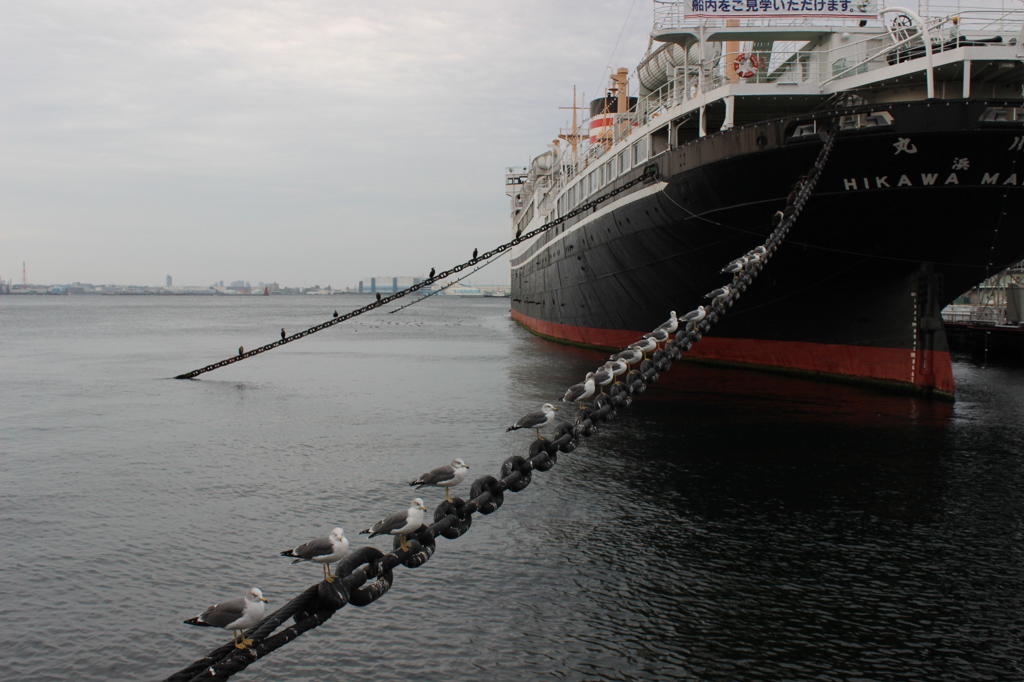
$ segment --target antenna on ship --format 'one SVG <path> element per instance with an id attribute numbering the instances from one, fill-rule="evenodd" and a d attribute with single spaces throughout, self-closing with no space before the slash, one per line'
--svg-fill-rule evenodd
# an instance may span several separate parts
<path id="1" fill-rule="evenodd" d="M 576 111 L 584 107 L 577 107 L 576 86 L 573 87 L 573 107 L 559 107 L 559 109 L 572 109 L 572 127 L 568 133 L 559 134 L 558 138 L 568 141 L 571 146 L 573 161 L 577 158 L 577 144 L 584 139 L 579 133 L 577 121 L 577 115 Z"/>

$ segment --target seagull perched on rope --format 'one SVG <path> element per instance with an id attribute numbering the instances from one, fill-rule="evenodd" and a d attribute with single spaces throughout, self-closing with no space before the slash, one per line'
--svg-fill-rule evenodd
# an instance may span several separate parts
<path id="1" fill-rule="evenodd" d="M 650 334 L 646 334 L 637 342 L 631 346 L 640 350 L 642 354 L 642 358 L 646 360 L 647 353 L 655 350 L 658 344 Z"/>
<path id="2" fill-rule="evenodd" d="M 660 345 L 669 339 L 670 332 L 668 332 L 666 328 L 658 327 L 646 336 L 648 336 L 656 341 L 656 348 L 660 347 Z"/>
<path id="3" fill-rule="evenodd" d="M 290 557 L 294 558 L 293 564 L 308 561 L 322 563 L 324 578 L 327 582 L 333 582 L 334 578 L 330 574 L 330 563 L 340 560 L 348 551 L 349 543 L 341 527 L 335 527 L 328 536 L 314 539 L 289 550 L 281 552 L 280 556 Z"/>
<path id="4" fill-rule="evenodd" d="M 713 304 L 717 303 L 726 298 L 732 293 L 732 288 L 728 285 L 715 289 L 705 295 L 705 298 L 712 299 Z"/>
<path id="5" fill-rule="evenodd" d="M 284 328 L 282 328 L 280 334 L 282 340 L 286 339 L 286 333 Z"/>
<path id="6" fill-rule="evenodd" d="M 410 486 L 416 486 L 417 490 L 425 486 L 445 487 L 445 500 L 449 503 L 453 502 L 448 489 L 460 484 L 467 476 L 470 467 L 460 458 L 456 458 L 451 461 L 450 465 L 441 466 L 421 475 L 415 480 L 409 483 Z"/>
<path id="7" fill-rule="evenodd" d="M 613 371 L 614 363 L 609 360 L 594 374 L 594 380 L 601 394 L 605 394 L 604 387 L 612 383 L 614 379 L 614 375 Z"/>
<path id="8" fill-rule="evenodd" d="M 610 357 L 609 359 L 614 361 L 619 360 L 623 361 L 627 366 L 640 362 L 643 358 L 643 354 L 635 345 L 628 347 L 624 350 Z"/>
<path id="9" fill-rule="evenodd" d="M 664 329 L 668 334 L 672 334 L 677 330 L 678 326 L 678 319 L 675 311 L 671 311 L 669 320 L 659 325 L 658 329 Z"/>
<path id="10" fill-rule="evenodd" d="M 686 323 L 687 328 L 694 327 L 705 319 L 707 313 L 704 306 L 699 306 L 698 308 L 685 314 L 684 316 L 680 317 L 680 321 Z"/>
<path id="11" fill-rule="evenodd" d="M 621 359 L 617 360 L 611 359 L 609 362 L 612 368 L 612 372 L 616 384 L 620 383 L 617 378 L 628 371 L 628 364 Z"/>
<path id="12" fill-rule="evenodd" d="M 567 390 L 562 399 L 563 402 L 577 402 L 581 410 L 584 408 L 583 402 L 593 396 L 596 391 L 596 386 L 594 378 L 595 372 L 589 372 L 586 376 L 584 382 L 572 386 Z"/>
<path id="13" fill-rule="evenodd" d="M 411 547 L 406 540 L 407 535 L 419 529 L 423 522 L 423 514 L 426 510 L 422 499 L 415 498 L 408 509 L 391 515 L 377 522 L 370 528 L 360 531 L 360 534 L 370 534 L 370 538 L 387 533 L 399 537 L 400 547 L 403 551 L 408 551 Z"/>
<path id="14" fill-rule="evenodd" d="M 195 617 L 188 619 L 183 623 L 197 626 L 216 627 L 233 630 L 234 646 L 239 649 L 245 649 L 253 644 L 253 640 L 245 638 L 244 631 L 254 626 L 262 619 L 267 601 L 263 596 L 260 589 L 252 587 L 243 596 L 214 604 Z"/>
<path id="15" fill-rule="evenodd" d="M 542 427 L 546 426 L 553 422 L 555 417 L 554 413 L 558 409 L 549 403 L 545 403 L 540 410 L 528 413 L 522 417 L 514 424 L 506 429 L 506 432 L 524 428 L 535 428 L 537 439 L 541 439 L 539 431 Z"/>

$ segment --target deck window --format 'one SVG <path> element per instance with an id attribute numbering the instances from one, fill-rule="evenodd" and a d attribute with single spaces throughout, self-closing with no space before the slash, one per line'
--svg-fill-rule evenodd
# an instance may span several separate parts
<path id="1" fill-rule="evenodd" d="M 646 138 L 643 138 L 632 145 L 632 159 L 633 165 L 638 165 L 647 159 L 647 149 L 646 145 L 647 141 Z"/>

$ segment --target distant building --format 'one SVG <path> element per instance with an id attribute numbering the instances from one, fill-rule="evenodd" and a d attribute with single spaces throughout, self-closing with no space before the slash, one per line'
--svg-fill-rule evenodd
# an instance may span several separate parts
<path id="1" fill-rule="evenodd" d="M 413 286 L 422 282 L 424 278 L 404 276 L 406 277 L 370 277 L 359 281 L 358 288 L 359 293 L 372 293 L 391 294 L 408 289 Z"/>
<path id="2" fill-rule="evenodd" d="M 172 276 L 167 274 L 166 279 L 166 287 L 171 287 L 172 285 Z"/>

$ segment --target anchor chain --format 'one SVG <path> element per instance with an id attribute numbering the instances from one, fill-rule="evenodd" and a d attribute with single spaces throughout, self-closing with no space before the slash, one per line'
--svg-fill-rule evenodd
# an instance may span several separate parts
<path id="1" fill-rule="evenodd" d="M 642 182 L 650 182 L 657 178 L 657 166 L 653 165 L 646 168 L 641 175 L 619 187 L 582 205 L 562 216 L 468 261 L 436 275 L 410 287 L 343 315 L 274 342 L 203 367 L 174 377 L 176 379 L 192 379 L 202 374 L 260 354 L 307 336 L 371 311 L 466 269 L 501 254 L 515 246 L 555 227 L 572 218 L 597 206 L 624 191 Z"/>
<path id="2" fill-rule="evenodd" d="M 614 419 L 618 409 L 631 407 L 634 396 L 640 395 L 695 343 L 699 341 L 751 283 L 791 229 L 814 189 L 835 140 L 835 130 L 829 133 L 812 169 L 797 184 L 760 254 L 757 249 L 747 253 L 761 256 L 747 260 L 735 271 L 730 293 L 714 300 L 710 312 L 702 321 L 681 326 L 672 340 L 625 375 L 625 381 L 611 386 L 609 393 L 596 396 L 592 408 L 581 409 L 573 423 L 559 423 L 551 439 L 539 438 L 532 441 L 526 457 L 515 455 L 503 461 L 498 478 L 486 474 L 472 483 L 468 501 L 455 496 L 452 502 L 443 502 L 435 509 L 434 522 L 405 537 L 410 548 L 403 550 L 397 537 L 392 551 L 386 554 L 373 547 L 364 547 L 347 554 L 335 567 L 335 581 L 315 584 L 244 633 L 254 644 L 241 651 L 231 642 L 213 650 L 205 657 L 166 678 L 164 682 L 183 682 L 187 680 L 225 680 L 307 631 L 322 624 L 347 604 L 366 606 L 383 597 L 394 585 L 394 569 L 401 565 L 416 569 L 432 557 L 437 536 L 456 539 L 471 529 L 473 513 L 492 514 L 504 504 L 504 492 L 519 493 L 530 485 L 534 471 L 549 471 L 557 462 L 558 453 L 569 454 L 577 448 L 582 437 L 590 437 L 598 431 L 598 423 Z M 275 634 L 270 634 L 291 617 L 295 624 Z M 546 228 L 537 228 L 527 238 Z"/>

